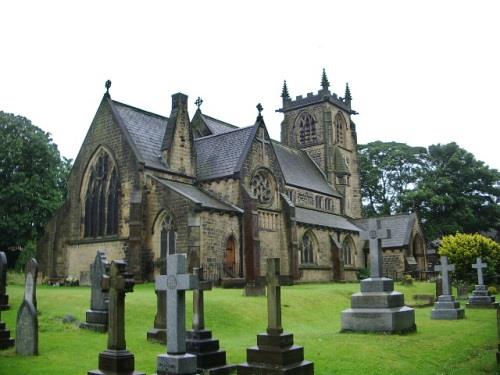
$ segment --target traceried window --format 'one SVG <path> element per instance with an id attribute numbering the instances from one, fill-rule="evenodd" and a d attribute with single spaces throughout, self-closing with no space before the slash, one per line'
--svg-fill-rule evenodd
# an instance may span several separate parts
<path id="1" fill-rule="evenodd" d="M 314 249 L 315 245 L 313 236 L 311 232 L 306 232 L 303 237 L 302 239 L 301 248 L 301 263 L 304 264 L 315 264 Z"/>
<path id="2" fill-rule="evenodd" d="M 342 251 L 343 261 L 344 265 L 353 265 L 354 258 L 353 257 L 353 248 L 352 241 L 349 237 L 344 240 L 344 241 L 342 245 Z"/>
<path id="3" fill-rule="evenodd" d="M 88 175 L 83 207 L 84 213 L 84 228 L 83 232 L 85 237 L 101 237 L 107 235 L 116 235 L 118 232 L 120 185 L 117 170 L 109 154 L 103 149 L 98 152 L 89 165 L 87 172 Z"/>
<path id="4" fill-rule="evenodd" d="M 257 199 L 259 203 L 263 204 L 267 204 L 271 202 L 273 198 L 273 186 L 271 178 L 267 172 L 261 170 L 254 174 L 250 184 L 251 190 L 251 194 L 253 198 Z"/>
<path id="5" fill-rule="evenodd" d="M 177 233 L 176 233 L 173 225 L 173 221 L 171 216 L 165 216 L 161 222 L 160 243 L 160 258 L 165 259 L 167 255 L 171 255 L 176 253 L 176 243 Z"/>
<path id="6" fill-rule="evenodd" d="M 301 144 L 306 144 L 317 141 L 316 126 L 316 122 L 312 116 L 308 112 L 304 112 L 298 117 L 297 121 L 298 137 L 298 142 Z"/>
<path id="7" fill-rule="evenodd" d="M 344 117 L 339 112 L 335 117 L 335 131 L 336 143 L 343 145 L 345 145 L 345 139 L 346 123 Z"/>

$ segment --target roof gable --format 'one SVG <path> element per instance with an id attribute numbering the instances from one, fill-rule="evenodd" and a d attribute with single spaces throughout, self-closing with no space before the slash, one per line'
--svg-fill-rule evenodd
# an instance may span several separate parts
<path id="1" fill-rule="evenodd" d="M 389 229 L 391 232 L 391 238 L 385 239 L 382 240 L 382 248 L 400 248 L 408 246 L 410 243 L 414 224 L 417 216 L 413 213 L 411 214 L 405 214 L 381 217 L 375 218 L 381 221 L 381 227 L 384 229 Z M 368 219 L 356 219 L 355 224 L 368 231 Z"/>

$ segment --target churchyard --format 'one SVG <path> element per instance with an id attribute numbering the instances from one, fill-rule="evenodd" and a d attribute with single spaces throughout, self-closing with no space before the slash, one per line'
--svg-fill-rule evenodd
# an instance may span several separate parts
<path id="1" fill-rule="evenodd" d="M 342 312 L 350 307 L 352 294 L 359 292 L 359 283 L 298 284 L 291 287 L 281 287 L 283 330 L 293 333 L 295 344 L 304 347 L 305 359 L 314 362 L 315 374 L 493 374 L 496 370 L 497 330 L 495 309 L 467 309 L 466 318 L 461 320 L 431 320 L 431 307 L 415 308 L 416 333 L 401 335 L 350 333 L 340 333 Z M 58 287 L 38 285 L 37 292 L 39 331 L 39 356 L 17 356 L 14 347 L 0 352 L 0 371 L 2 375 L 84 374 L 97 367 L 98 356 L 107 346 L 107 335 L 79 328 L 79 323 L 85 321 L 85 312 L 89 309 L 90 287 Z M 267 324 L 267 303 L 265 297 L 244 297 L 241 290 L 216 288 L 205 292 L 205 325 L 220 342 L 221 348 L 227 352 L 229 363 L 239 364 L 246 361 L 246 349 L 255 345 L 257 333 L 265 332 Z M 152 327 L 156 311 L 156 299 L 153 283 L 135 285 L 134 291 L 126 295 L 125 330 L 127 349 L 135 355 L 135 370 L 151 374 L 156 372 L 157 356 L 166 352 L 164 345 L 147 341 L 146 334 Z M 24 275 L 10 273 L 8 279 L 8 287 L 11 309 L 2 313 L 2 319 L 11 331 L 11 336 L 16 337 L 16 315 L 24 294 Z M 411 286 L 394 285 L 395 290 L 404 293 L 406 304 L 418 303 L 411 296 L 435 293 L 435 283 L 418 282 Z M 192 291 L 187 291 L 186 296 L 187 311 L 186 322 L 187 328 L 191 328 L 192 304 Z"/>

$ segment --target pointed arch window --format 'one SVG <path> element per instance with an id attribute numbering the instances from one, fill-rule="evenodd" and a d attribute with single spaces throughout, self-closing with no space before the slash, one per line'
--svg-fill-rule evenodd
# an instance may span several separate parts
<path id="1" fill-rule="evenodd" d="M 344 265 L 353 265 L 354 261 L 353 250 L 354 252 L 352 241 L 350 238 L 346 238 L 343 243 L 342 246 L 342 253 L 343 261 Z"/>
<path id="2" fill-rule="evenodd" d="M 315 262 L 315 242 L 313 236 L 311 232 L 308 232 L 303 235 L 301 246 L 302 250 L 301 255 L 301 263 L 304 264 L 314 264 Z"/>
<path id="3" fill-rule="evenodd" d="M 316 122 L 312 116 L 308 112 L 303 112 L 298 118 L 297 122 L 298 130 L 298 142 L 301 144 L 305 144 L 317 141 L 316 126 Z"/>
<path id="4" fill-rule="evenodd" d="M 83 233 L 86 238 L 96 237 L 101 237 L 107 235 L 116 235 L 118 231 L 119 207 L 120 188 L 117 170 L 109 154 L 102 148 L 96 155 L 88 167 L 88 176 L 83 206 L 84 212 L 83 222 L 84 226 Z"/>
<path id="5" fill-rule="evenodd" d="M 341 113 L 338 113 L 335 118 L 335 131 L 336 143 L 343 145 L 345 145 L 345 141 L 346 141 L 345 137 L 345 133 L 347 126 L 346 127 L 346 122 L 344 118 Z"/>
<path id="6" fill-rule="evenodd" d="M 161 225 L 160 241 L 161 245 L 160 246 L 160 258 L 165 259 L 167 255 L 171 255 L 176 253 L 176 242 L 177 234 L 175 230 L 173 225 L 173 221 L 171 216 L 167 216 L 163 218 Z"/>

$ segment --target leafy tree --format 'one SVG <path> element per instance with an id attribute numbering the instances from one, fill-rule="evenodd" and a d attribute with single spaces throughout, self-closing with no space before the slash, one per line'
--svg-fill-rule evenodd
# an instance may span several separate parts
<path id="1" fill-rule="evenodd" d="M 493 228 L 498 229 L 500 221 L 500 175 L 498 171 L 490 168 L 481 161 L 476 160 L 472 154 L 461 148 L 455 142 L 443 145 L 439 144 L 430 146 L 428 150 L 428 166 L 420 171 L 420 180 L 415 189 L 406 193 L 403 198 L 403 208 L 417 210 L 423 222 L 427 237 L 431 239 L 458 232 L 475 233 Z"/>
<path id="2" fill-rule="evenodd" d="M 26 246 L 28 242 L 36 240 L 43 231 L 44 226 L 54 212 L 63 202 L 66 192 L 66 182 L 71 165 L 71 161 L 61 157 L 56 145 L 52 141 L 49 134 L 34 125 L 26 118 L 0 111 L 0 249 Z"/>
<path id="3" fill-rule="evenodd" d="M 479 257 L 488 264 L 487 276 L 496 274 L 500 269 L 500 244 L 480 234 L 470 234 L 458 233 L 454 235 L 448 235 L 443 237 L 439 248 L 439 254 L 444 255 L 449 257 L 451 263 L 455 264 L 456 277 L 461 280 L 467 280 L 473 283 L 477 281 L 477 271 L 471 268 L 472 264 L 476 262 L 476 258 Z"/>
<path id="4" fill-rule="evenodd" d="M 420 171 L 426 168 L 427 160 L 427 150 L 423 147 L 412 147 L 403 143 L 375 141 L 359 147 L 361 184 L 365 216 L 388 215 L 402 212 L 402 197 L 419 182 Z"/>

